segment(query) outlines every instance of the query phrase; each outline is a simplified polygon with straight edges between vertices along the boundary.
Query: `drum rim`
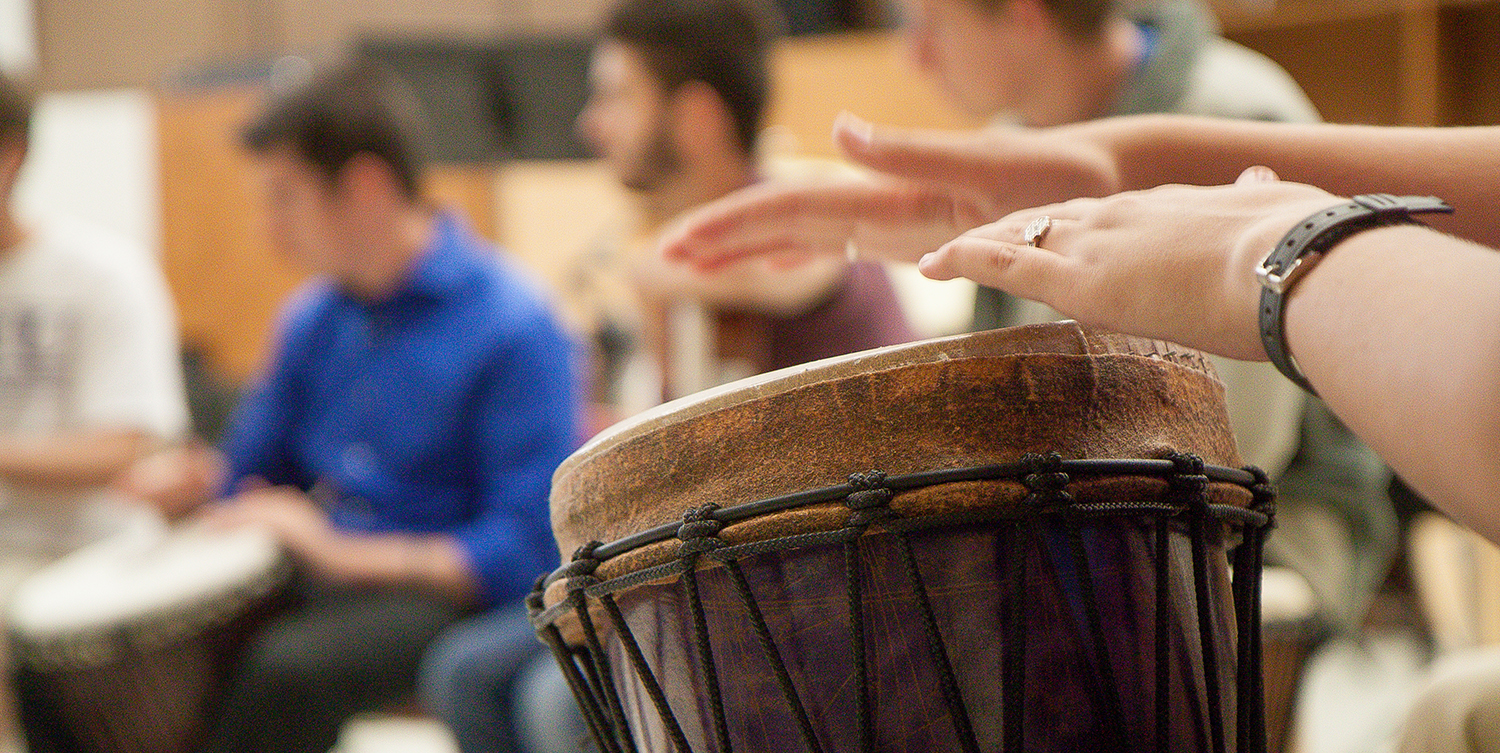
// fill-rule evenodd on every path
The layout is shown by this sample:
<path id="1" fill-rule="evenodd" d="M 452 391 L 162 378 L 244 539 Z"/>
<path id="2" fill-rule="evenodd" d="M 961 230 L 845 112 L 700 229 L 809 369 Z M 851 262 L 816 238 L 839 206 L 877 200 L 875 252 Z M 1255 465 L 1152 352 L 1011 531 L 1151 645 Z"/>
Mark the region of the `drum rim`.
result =
<path id="1" fill-rule="evenodd" d="M 666 402 L 609 426 L 592 437 L 561 463 L 552 476 L 553 487 L 578 467 L 613 447 L 662 428 L 693 420 L 748 400 L 775 396 L 802 387 L 867 371 L 872 363 L 888 369 L 966 358 L 1015 356 L 1031 354 L 1072 355 L 1134 355 L 1167 361 L 1192 370 L 1218 382 L 1218 375 L 1202 352 L 1170 342 L 1136 337 L 1067 320 L 995 330 L 968 333 L 899 344 L 823 359 L 741 379 Z M 1036 349 L 1023 346 L 1040 341 L 1068 345 L 1072 348 Z"/>
<path id="2" fill-rule="evenodd" d="M 1259 469 L 1205 465 L 1192 456 L 1179 456 L 1173 459 L 1121 459 L 1115 458 L 1069 459 L 1031 455 L 1010 463 L 924 471 L 888 476 L 880 475 L 879 487 L 895 493 L 936 487 L 944 484 L 978 481 L 1020 481 L 1044 466 L 1049 473 L 1063 473 L 1082 479 L 1109 477 L 1151 477 L 1169 481 L 1191 470 L 1209 484 L 1226 484 L 1247 489 L 1253 497 L 1270 493 L 1266 478 Z M 868 488 L 867 481 L 851 477 L 847 483 L 787 494 L 713 509 L 707 516 L 724 525 L 819 504 L 844 500 Z M 640 549 L 679 538 L 683 522 L 674 520 L 591 548 L 587 560 L 593 566 Z M 1271 524 L 1271 508 L 1262 509 L 1263 503 L 1253 501 L 1249 507 L 1211 503 L 1204 507 L 1212 517 L 1258 528 Z M 576 554 L 574 562 L 568 562 L 539 579 L 535 595 L 541 597 L 555 582 L 580 575 Z M 1102 512 L 1161 511 L 1170 504 L 1142 502 L 1098 505 Z M 538 601 L 532 619 L 537 627 L 549 622 L 564 603 L 548 604 Z M 644 570 L 607 580 L 640 579 Z M 998 508 L 989 511 L 990 517 L 1006 517 Z"/>

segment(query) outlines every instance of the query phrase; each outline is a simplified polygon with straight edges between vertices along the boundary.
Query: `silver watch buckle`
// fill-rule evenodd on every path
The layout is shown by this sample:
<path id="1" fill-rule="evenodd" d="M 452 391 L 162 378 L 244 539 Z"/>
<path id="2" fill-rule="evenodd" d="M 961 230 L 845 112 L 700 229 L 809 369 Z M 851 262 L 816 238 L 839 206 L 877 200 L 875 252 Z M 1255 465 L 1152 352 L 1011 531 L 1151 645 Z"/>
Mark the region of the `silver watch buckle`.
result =
<path id="1" fill-rule="evenodd" d="M 1309 262 L 1321 257 L 1321 253 L 1316 253 L 1298 257 L 1291 260 L 1290 264 L 1284 271 L 1278 272 L 1274 271 L 1275 267 L 1271 259 L 1275 252 L 1265 257 L 1255 271 L 1257 277 L 1262 287 L 1277 294 L 1284 294 L 1300 276 L 1312 266 Z"/>

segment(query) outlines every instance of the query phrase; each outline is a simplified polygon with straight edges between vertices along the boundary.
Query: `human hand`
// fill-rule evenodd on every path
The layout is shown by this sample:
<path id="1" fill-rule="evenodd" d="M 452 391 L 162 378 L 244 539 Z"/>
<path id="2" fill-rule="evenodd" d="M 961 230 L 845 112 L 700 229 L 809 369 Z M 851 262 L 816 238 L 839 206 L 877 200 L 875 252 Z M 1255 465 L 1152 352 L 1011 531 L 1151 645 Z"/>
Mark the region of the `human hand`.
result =
<path id="1" fill-rule="evenodd" d="M 1166 186 L 1099 199 L 1082 199 L 1016 212 L 994 223 L 970 231 L 920 260 L 922 274 L 940 280 L 964 277 L 1021 297 L 1041 301 L 1078 320 L 1137 335 L 1173 341 L 1229 357 L 1250 360 L 1267 359 L 1259 335 L 1257 311 L 1261 288 L 1253 269 L 1289 229 L 1308 216 L 1339 202 L 1340 198 L 1311 186 L 1281 182 L 1265 167 L 1246 169 L 1235 185 L 1215 187 Z M 1027 225 L 1040 216 L 1051 217 L 1051 225 L 1031 247 L 1023 238 Z"/>
<path id="2" fill-rule="evenodd" d="M 225 467 L 222 455 L 210 446 L 195 441 L 150 455 L 133 464 L 117 477 L 112 485 L 116 490 L 132 498 L 153 504 L 169 519 L 178 519 L 215 496 L 223 483 Z"/>
<path id="3" fill-rule="evenodd" d="M 914 131 L 874 126 L 846 114 L 835 123 L 834 138 L 846 156 L 877 174 L 812 183 L 765 182 L 730 195 L 688 214 L 663 236 L 662 249 L 667 258 L 711 269 L 744 257 L 783 252 L 842 254 L 850 244 L 861 254 L 897 261 L 913 262 L 958 234 L 1022 208 L 1083 196 L 1104 196 L 1117 190 L 1119 179 L 1111 155 L 1076 129 L 986 129 L 960 132 Z"/>
<path id="4" fill-rule="evenodd" d="M 292 553 L 314 570 L 336 576 L 348 568 L 340 555 L 342 534 L 333 529 L 321 507 L 303 492 L 293 487 L 281 486 L 253 486 L 243 490 L 234 497 L 205 509 L 203 515 L 204 522 L 211 527 L 236 528 L 251 526 L 267 529 Z"/>

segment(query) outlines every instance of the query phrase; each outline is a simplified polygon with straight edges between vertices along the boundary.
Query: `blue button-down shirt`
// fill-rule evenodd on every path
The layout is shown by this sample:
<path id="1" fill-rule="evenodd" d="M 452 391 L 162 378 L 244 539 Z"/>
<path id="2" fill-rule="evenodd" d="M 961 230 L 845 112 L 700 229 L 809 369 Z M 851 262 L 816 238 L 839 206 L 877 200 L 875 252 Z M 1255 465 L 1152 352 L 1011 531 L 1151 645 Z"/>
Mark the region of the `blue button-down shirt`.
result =
<path id="1" fill-rule="evenodd" d="M 539 286 L 450 217 L 439 218 L 433 242 L 399 290 L 387 300 L 373 305 L 351 297 L 326 281 L 309 284 L 284 311 L 272 369 L 248 394 L 233 419 L 226 444 L 231 487 L 249 475 L 299 487 L 326 504 L 333 525 L 345 531 L 451 535 L 457 541 L 489 603 L 523 596 L 536 576 L 558 562 L 548 523 L 547 495 L 552 472 L 575 444 L 577 401 L 574 345 L 556 322 Z"/>

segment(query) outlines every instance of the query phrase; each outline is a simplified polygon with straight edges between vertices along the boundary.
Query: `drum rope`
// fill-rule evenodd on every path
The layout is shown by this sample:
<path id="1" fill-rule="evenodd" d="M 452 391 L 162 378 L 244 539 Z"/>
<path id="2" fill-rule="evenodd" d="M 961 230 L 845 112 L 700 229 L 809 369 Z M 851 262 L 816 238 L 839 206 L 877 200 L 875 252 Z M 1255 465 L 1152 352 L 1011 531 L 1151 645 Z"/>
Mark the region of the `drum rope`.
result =
<path id="1" fill-rule="evenodd" d="M 1100 706 L 1115 720 L 1126 720 L 1115 676 L 1113 661 L 1108 645 L 1098 600 L 1098 596 L 1092 577 L 1083 539 L 1082 528 L 1075 516 L 1066 516 L 1064 523 L 1082 598 L 1090 638 L 1093 645 L 1093 662 L 1096 669 L 1094 694 L 1102 697 Z M 1108 735 L 1114 738 L 1114 749 L 1122 751 L 1129 750 L 1125 730 L 1117 724 L 1107 723 L 1102 726 Z"/>
<path id="2" fill-rule="evenodd" d="M 575 697 L 579 700 L 586 724 L 595 740 L 602 740 L 607 726 L 604 722 L 595 696 L 591 691 L 578 665 L 574 652 L 570 651 L 556 626 L 549 624 L 538 630 L 538 637 L 552 654 Z M 543 590 L 544 577 L 539 576 L 531 593 L 526 597 L 527 611 L 534 613 L 541 610 L 544 603 Z M 617 743 L 611 739 L 606 745 L 606 753 L 617 753 Z"/>
<path id="3" fill-rule="evenodd" d="M 710 517 L 717 505 L 709 503 L 685 512 L 678 536 L 683 542 L 678 551 L 684 570 L 682 581 L 693 619 L 693 632 L 702 664 L 701 670 L 705 677 L 720 753 L 732 753 L 732 749 L 719 679 L 708 630 L 707 619 L 700 594 L 696 566 L 702 553 L 723 546 L 723 541 L 716 536 L 722 525 Z"/>
<path id="4" fill-rule="evenodd" d="M 630 742 L 629 729 L 624 717 L 623 707 L 613 682 L 607 656 L 604 652 L 592 619 L 584 590 L 598 578 L 594 574 L 600 561 L 592 554 L 597 550 L 597 542 L 591 542 L 579 548 L 574 554 L 572 563 L 568 566 L 569 580 L 569 599 L 573 602 L 576 614 L 588 643 L 591 673 L 605 700 L 619 738 Z"/>
<path id="5" fill-rule="evenodd" d="M 1008 556 L 1002 559 L 1010 566 L 1010 583 L 1002 619 L 1007 620 L 1003 626 L 1002 667 L 1002 722 L 1003 750 L 1010 752 L 1023 750 L 1025 705 L 1025 658 L 1027 573 L 1026 532 L 1038 524 L 1033 522 L 1006 527 L 1006 535 L 997 538 L 997 547 L 1002 540 L 1009 540 Z"/>
<path id="6" fill-rule="evenodd" d="M 884 485 L 894 493 L 965 481 L 1019 480 L 1031 469 L 1023 461 L 1010 463 L 916 472 L 885 477 Z M 720 508 L 713 514 L 714 519 L 729 524 L 784 510 L 841 500 L 859 490 L 848 483 L 793 493 Z M 1064 459 L 1060 470 L 1076 480 L 1100 476 L 1141 476 L 1168 479 L 1177 471 L 1171 460 L 1141 459 Z M 674 521 L 597 546 L 592 556 L 602 562 L 648 545 L 676 538 L 679 524 Z M 1255 477 L 1246 470 L 1204 465 L 1203 474 L 1209 481 L 1247 487 L 1255 483 Z M 1209 505 L 1212 512 L 1221 519 L 1236 519 L 1255 526 L 1267 525 L 1269 519 L 1263 514 L 1231 505 Z M 1151 509 L 1158 506 L 1150 504 L 1093 503 L 1079 507 L 1111 512 L 1134 508 Z M 548 576 L 547 585 L 565 576 L 562 567 Z"/>
<path id="7" fill-rule="evenodd" d="M 1263 567 L 1264 544 L 1269 525 L 1245 530 L 1242 541 L 1235 554 L 1236 562 L 1233 586 L 1236 612 L 1240 622 L 1238 628 L 1240 667 L 1263 667 L 1261 619 L 1261 574 Z M 1244 753 L 1265 753 L 1267 746 L 1264 694 L 1264 677 L 1262 672 L 1239 672 L 1238 750 Z M 1273 518 L 1275 493 L 1265 473 L 1260 468 L 1246 468 L 1257 478 L 1252 488 L 1253 508 Z"/>
<path id="8" fill-rule="evenodd" d="M 730 561 L 725 563 L 742 602 L 749 611 L 761 647 L 776 676 L 784 697 L 795 716 L 808 749 L 814 753 L 822 753 L 822 749 L 808 715 L 782 658 L 763 614 L 756 603 L 753 592 L 737 561 Z"/>
<path id="9" fill-rule="evenodd" d="M 856 703 L 855 711 L 861 753 L 874 753 L 875 744 L 865 640 L 862 587 L 862 572 L 859 539 L 855 538 L 844 544 L 844 558 L 846 581 L 846 592 L 851 643 L 851 653 L 855 675 Z"/>
<path id="10" fill-rule="evenodd" d="M 852 655 L 855 674 L 856 698 L 856 721 L 862 753 L 875 753 L 874 723 L 865 640 L 863 601 L 863 570 L 860 559 L 860 537 L 854 537 L 844 545 L 844 557 Z M 888 507 L 894 495 L 885 485 L 885 473 L 878 471 L 852 474 L 848 477 L 849 486 L 856 490 L 845 497 L 845 504 L 851 511 L 846 527 L 862 533 L 873 523 L 889 519 L 895 514 Z"/>
<path id="11" fill-rule="evenodd" d="M 913 588 L 918 608 L 927 637 L 929 652 L 937 667 L 940 686 L 961 745 L 966 753 L 978 753 L 979 749 L 968 712 L 961 695 L 948 653 L 946 649 L 907 532 L 897 533 L 898 549 L 910 583 Z"/>
<path id="12" fill-rule="evenodd" d="M 1068 544 L 1073 560 L 1093 650 L 1094 682 L 1088 685 L 1097 707 L 1105 709 L 1112 719 L 1121 720 L 1125 719 L 1106 639 L 1096 593 L 1077 515 L 1070 512 L 1076 507 L 1076 499 L 1066 490 L 1071 478 L 1061 470 L 1063 462 L 1059 454 L 1050 453 L 1046 455 L 1028 454 L 1021 459 L 1032 469 L 1021 479 L 1029 493 L 1022 506 L 1042 512 L 1055 511 L 1062 515 Z M 1128 750 L 1123 730 L 1112 724 L 1104 724 L 1114 740 L 1114 750 Z"/>
<path id="13" fill-rule="evenodd" d="M 1162 516 L 1156 520 L 1155 605 L 1155 626 L 1154 631 L 1155 653 L 1155 733 L 1156 746 L 1159 753 L 1167 753 L 1170 749 L 1170 660 L 1172 639 L 1169 606 L 1171 597 L 1170 588 L 1170 557 L 1169 518 Z"/>
<path id="14" fill-rule="evenodd" d="M 976 753 L 980 748 L 909 533 L 934 527 L 1012 521 L 996 530 L 997 561 L 1007 560 L 1006 596 L 1001 603 L 1003 712 L 1001 732 L 1005 751 L 1024 749 L 1026 613 L 1029 594 L 1026 551 L 1031 541 L 1043 541 L 1047 519 L 1063 525 L 1088 624 L 1095 681 L 1085 685 L 1101 714 L 1125 720 L 1083 531 L 1083 521 L 1095 517 L 1141 515 L 1155 520 L 1155 737 L 1157 750 L 1171 749 L 1171 518 L 1181 514 L 1188 524 L 1205 700 L 1213 753 L 1226 753 L 1225 725 L 1235 724 L 1235 749 L 1241 753 L 1265 751 L 1263 688 L 1258 672 L 1236 671 L 1234 720 L 1227 720 L 1215 615 L 1222 612 L 1211 598 L 1208 552 L 1212 521 L 1241 529 L 1241 542 L 1234 554 L 1235 655 L 1223 657 L 1242 668 L 1259 666 L 1259 578 L 1261 547 L 1273 518 L 1272 491 L 1259 470 L 1214 467 L 1193 456 L 1175 455 L 1165 460 L 1073 460 L 1031 455 L 1013 463 L 888 476 L 878 471 L 851 475 L 845 484 L 725 507 L 709 504 L 689 512 L 680 525 L 661 526 L 608 543 L 586 545 L 569 565 L 540 579 L 530 618 L 565 668 L 571 688 L 585 702 L 587 722 L 607 753 L 625 753 L 635 746 L 596 626 L 589 615 L 589 598 L 601 602 L 641 686 L 661 717 L 672 743 L 683 753 L 691 753 L 689 741 L 613 594 L 629 588 L 681 574 L 721 752 L 732 751 L 727 714 L 712 646 L 697 564 L 705 556 L 724 565 L 810 751 L 822 753 L 820 742 L 740 561 L 757 555 L 825 545 L 842 546 L 860 751 L 871 753 L 877 748 L 873 690 L 866 643 L 862 536 L 876 526 L 892 534 L 925 632 L 928 652 L 962 749 Z M 1022 504 L 904 518 L 889 506 L 896 493 L 959 481 L 1017 481 L 1027 492 Z M 844 527 L 729 545 L 719 534 L 726 525 L 793 508 L 836 501 L 841 499 L 850 511 Z M 1148 477 L 1164 480 L 1164 493 L 1135 501 L 1078 502 L 1069 485 L 1105 476 Z M 601 580 L 594 572 L 606 560 L 674 536 L 681 540 L 674 560 Z M 1210 482 L 1249 488 L 1254 503 L 1248 508 L 1210 502 Z M 571 656 L 555 623 L 565 613 L 575 614 L 587 646 Z M 567 578 L 568 600 L 547 609 L 539 595 L 560 578 Z M 1105 721 L 1100 731 L 1117 737 L 1115 749 L 1126 749 L 1127 730 Z"/>
<path id="15" fill-rule="evenodd" d="M 579 699 L 585 722 L 594 740 L 603 742 L 606 753 L 618 753 L 619 745 L 615 736 L 606 734 L 608 727 L 602 716 L 597 697 L 590 689 L 580 670 L 572 652 L 568 651 L 559 631 L 555 626 L 548 625 L 541 633 L 541 638 L 561 668 L 563 675 L 575 697 Z"/>
<path id="16" fill-rule="evenodd" d="M 643 653 L 630 627 L 612 594 L 606 594 L 600 599 L 620 636 L 622 645 L 637 675 L 641 680 L 648 696 L 657 709 L 677 750 L 683 753 L 691 753 L 692 749 L 674 713 L 656 676 L 646 661 Z M 595 635 L 592 640 L 596 645 L 599 641 Z M 613 688 L 613 683 L 609 683 L 608 687 Z"/>
<path id="17" fill-rule="evenodd" d="M 1172 489 L 1172 495 L 1188 509 L 1194 534 L 1191 538 L 1194 583 L 1199 625 L 1199 636 L 1202 655 L 1210 733 L 1214 753 L 1225 753 L 1226 741 L 1224 737 L 1218 651 L 1213 628 L 1213 612 L 1215 608 L 1209 589 L 1207 542 L 1209 534 L 1208 523 L 1211 516 L 1205 491 L 1208 479 L 1203 473 L 1203 460 L 1195 456 L 1174 454 L 1171 459 L 1178 472 L 1169 478 Z"/>

